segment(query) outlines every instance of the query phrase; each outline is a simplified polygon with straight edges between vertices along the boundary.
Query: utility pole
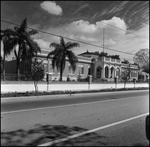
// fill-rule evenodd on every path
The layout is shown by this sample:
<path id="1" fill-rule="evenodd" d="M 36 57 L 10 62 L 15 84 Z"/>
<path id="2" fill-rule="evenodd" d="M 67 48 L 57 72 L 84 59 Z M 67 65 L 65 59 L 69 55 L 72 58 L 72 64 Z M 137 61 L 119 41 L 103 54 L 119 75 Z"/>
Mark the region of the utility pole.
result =
<path id="1" fill-rule="evenodd" d="M 103 27 L 103 53 L 104 51 L 104 40 L 105 38 L 104 39 L 105 35 L 104 37 L 105 33 L 105 29 Z"/>

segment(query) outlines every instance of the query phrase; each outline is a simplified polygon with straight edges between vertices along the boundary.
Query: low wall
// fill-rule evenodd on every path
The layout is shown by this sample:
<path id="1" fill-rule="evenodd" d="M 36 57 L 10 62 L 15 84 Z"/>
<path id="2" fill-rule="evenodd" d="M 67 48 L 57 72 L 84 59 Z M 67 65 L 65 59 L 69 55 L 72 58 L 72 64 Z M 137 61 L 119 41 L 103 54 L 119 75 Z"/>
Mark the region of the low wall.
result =
<path id="1" fill-rule="evenodd" d="M 124 84 L 122 83 L 118 83 L 116 86 L 114 83 L 106 84 L 92 84 L 88 85 L 87 83 L 83 84 L 49 84 L 49 85 L 48 87 L 46 83 L 44 84 L 39 84 L 38 86 L 38 90 L 41 91 L 48 91 L 46 90 L 50 91 L 63 90 L 80 90 L 97 89 L 114 88 L 124 88 Z M 36 90 L 34 88 L 34 84 L 1 84 L 1 93 L 10 92 L 21 92 L 32 91 Z M 149 87 L 149 84 L 147 83 L 137 83 L 136 82 L 135 87 Z M 134 84 L 132 83 L 127 83 L 126 86 L 126 88 L 130 88 L 134 87 Z"/>

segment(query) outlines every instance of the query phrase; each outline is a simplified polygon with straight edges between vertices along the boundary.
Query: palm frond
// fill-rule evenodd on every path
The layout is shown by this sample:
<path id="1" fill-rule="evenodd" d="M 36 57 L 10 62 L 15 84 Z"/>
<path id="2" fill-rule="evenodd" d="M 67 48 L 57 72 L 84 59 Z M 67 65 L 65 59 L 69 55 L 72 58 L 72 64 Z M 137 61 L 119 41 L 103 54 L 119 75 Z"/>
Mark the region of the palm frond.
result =
<path id="1" fill-rule="evenodd" d="M 56 49 L 50 52 L 49 53 L 47 56 L 47 58 L 49 58 L 55 55 L 61 51 L 59 50 L 61 49 L 57 48 Z"/>
<path id="2" fill-rule="evenodd" d="M 17 52 L 15 48 L 14 50 L 14 53 L 16 58 L 18 58 Z"/>
<path id="3" fill-rule="evenodd" d="M 54 51 L 52 51 L 48 53 L 47 58 L 49 58 L 54 55 Z"/>
<path id="4" fill-rule="evenodd" d="M 41 48 L 39 46 L 37 42 L 33 41 L 27 33 L 23 33 L 21 36 L 22 38 L 26 43 L 27 45 L 28 43 L 28 47 L 29 46 L 32 53 L 35 54 L 33 53 L 38 54 L 36 53 L 41 52 Z"/>
<path id="5" fill-rule="evenodd" d="M 64 50 L 66 46 L 66 45 L 63 37 L 61 35 L 60 40 L 60 45 Z"/>
<path id="6" fill-rule="evenodd" d="M 10 55 L 11 51 L 15 48 L 18 43 L 18 39 L 12 38 L 11 38 L 5 42 L 4 45 L 4 49 L 5 55 Z"/>
<path id="7" fill-rule="evenodd" d="M 18 30 L 19 33 L 26 32 L 27 28 L 27 16 L 21 23 L 21 24 Z"/>
<path id="8" fill-rule="evenodd" d="M 61 52 L 58 48 L 57 50 L 55 50 L 51 53 L 53 56 L 52 60 L 52 64 L 53 70 L 56 66 L 57 70 L 60 69 L 61 57 L 60 58 L 61 54 Z"/>
<path id="9" fill-rule="evenodd" d="M 12 37 L 10 36 L 14 37 L 17 37 L 19 35 L 12 29 L 4 29 L 6 30 L 1 30 L 2 36 L 7 36 Z"/>
<path id="10" fill-rule="evenodd" d="M 19 27 L 17 26 L 15 26 L 14 29 L 16 31 L 18 31 Z"/>
<path id="11" fill-rule="evenodd" d="M 55 49 L 60 47 L 60 45 L 59 44 L 54 42 L 55 43 L 51 43 L 49 47 L 54 47 Z"/>
<path id="12" fill-rule="evenodd" d="M 69 50 L 67 49 L 71 49 L 75 47 L 79 47 L 81 45 L 79 43 L 75 42 L 74 43 L 68 42 L 66 45 L 66 49 Z"/>
<path id="13" fill-rule="evenodd" d="M 74 72 L 76 69 L 76 64 L 78 61 L 78 59 L 72 51 L 67 51 L 66 54 L 67 58 L 68 56 L 68 61 L 70 64 Z"/>
<path id="14" fill-rule="evenodd" d="M 35 30 L 32 30 L 28 32 L 29 35 L 32 36 L 30 35 L 34 35 L 38 33 L 39 33 L 39 32 Z"/>

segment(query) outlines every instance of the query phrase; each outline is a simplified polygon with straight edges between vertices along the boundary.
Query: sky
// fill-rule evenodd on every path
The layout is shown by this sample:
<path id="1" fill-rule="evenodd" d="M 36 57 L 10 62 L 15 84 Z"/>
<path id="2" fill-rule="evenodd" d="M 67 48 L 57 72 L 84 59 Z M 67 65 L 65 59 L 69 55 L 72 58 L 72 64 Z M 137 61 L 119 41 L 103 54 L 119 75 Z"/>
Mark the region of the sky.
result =
<path id="1" fill-rule="evenodd" d="M 28 27 L 31 28 L 59 35 L 76 40 L 85 42 L 96 45 L 100 46 L 102 47 L 96 47 L 85 44 L 80 43 L 80 47 L 72 49 L 75 54 L 79 54 L 87 51 L 92 52 L 98 51 L 101 52 L 103 51 L 103 37 L 104 39 L 104 51 L 111 55 L 118 54 L 122 59 L 126 59 L 132 62 L 133 58 L 133 54 L 144 48 L 149 48 L 149 1 L 1 1 L 1 20 L 8 21 L 17 24 L 21 24 L 22 20 L 27 16 Z M 54 36 L 38 32 L 40 33 L 33 36 L 34 41 L 38 43 L 42 50 L 48 50 L 49 52 L 53 50 L 53 48 L 48 46 L 53 42 L 59 43 L 60 39 L 59 37 Z M 14 27 L 14 25 L 5 23 L 1 21 L 1 29 L 12 28 Z M 115 51 L 107 50 L 107 48 L 125 52 L 130 54 L 125 54 Z M 70 40 L 65 39 L 66 42 L 69 42 Z M 9 58 L 13 56 L 13 53 Z M 2 43 L 1 46 L 2 49 Z"/>

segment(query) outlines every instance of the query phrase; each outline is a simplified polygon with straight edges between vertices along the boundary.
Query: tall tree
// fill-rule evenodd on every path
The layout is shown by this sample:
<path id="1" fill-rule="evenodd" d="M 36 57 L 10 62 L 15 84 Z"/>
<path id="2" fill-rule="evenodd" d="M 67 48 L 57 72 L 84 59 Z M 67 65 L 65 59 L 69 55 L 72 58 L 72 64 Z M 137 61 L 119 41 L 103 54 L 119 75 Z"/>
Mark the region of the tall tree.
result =
<path id="1" fill-rule="evenodd" d="M 149 49 L 145 48 L 147 49 L 141 49 L 137 52 L 133 58 L 134 62 L 138 64 L 139 65 L 141 69 L 144 69 L 142 70 L 148 73 L 149 73 Z"/>
<path id="2" fill-rule="evenodd" d="M 68 58 L 68 62 L 69 62 L 73 71 L 75 71 L 76 67 L 76 62 L 77 64 L 78 59 L 72 51 L 71 49 L 75 47 L 78 47 L 79 45 L 79 43 L 75 42 L 71 43 L 73 42 L 68 42 L 66 43 L 61 35 L 60 39 L 60 43 L 55 43 L 55 42 L 50 44 L 50 47 L 54 47 L 55 49 L 48 54 L 47 58 L 52 57 L 52 65 L 53 69 L 57 68 L 57 70 L 60 70 L 60 81 L 62 81 L 62 78 L 63 72 L 65 68 L 66 59 Z"/>
<path id="3" fill-rule="evenodd" d="M 25 18 L 22 22 L 20 26 L 19 27 L 15 26 L 13 31 L 12 29 L 11 32 L 7 32 L 8 34 L 12 36 L 12 37 L 9 38 L 6 42 L 6 50 L 10 49 L 14 49 L 14 53 L 16 57 L 17 61 L 17 71 L 16 71 L 18 76 L 18 80 L 19 80 L 20 68 L 20 62 L 21 58 L 23 60 L 28 60 L 32 58 L 33 56 L 37 55 L 37 52 L 41 52 L 41 50 L 37 43 L 36 42 L 32 40 L 31 35 L 35 35 L 34 34 L 38 33 L 38 32 L 34 30 L 28 31 L 27 30 L 27 18 Z M 18 44 L 18 50 L 15 48 Z"/>
<path id="4" fill-rule="evenodd" d="M 3 63 L 2 65 L 3 59 L 1 55 L 1 74 L 3 71 Z"/>
<path id="5" fill-rule="evenodd" d="M 10 56 L 10 52 L 11 53 L 13 49 L 11 48 L 6 48 L 6 44 L 7 46 L 6 42 L 10 39 L 10 36 L 11 38 L 13 34 L 14 36 L 14 31 L 11 29 L 7 29 L 5 30 L 1 30 L 1 40 L 3 44 L 3 62 L 2 60 L 3 64 L 2 62 L 3 66 L 3 80 L 5 80 L 5 59 L 9 54 Z"/>

